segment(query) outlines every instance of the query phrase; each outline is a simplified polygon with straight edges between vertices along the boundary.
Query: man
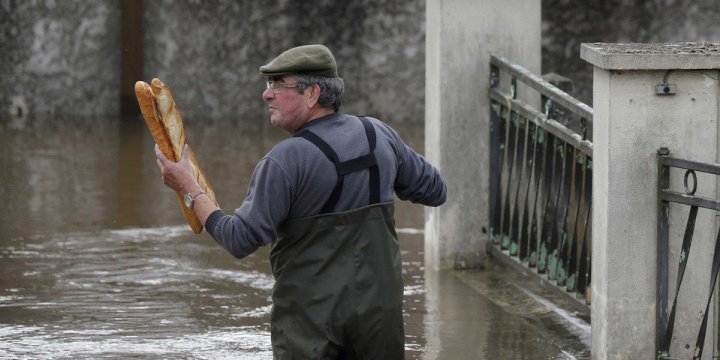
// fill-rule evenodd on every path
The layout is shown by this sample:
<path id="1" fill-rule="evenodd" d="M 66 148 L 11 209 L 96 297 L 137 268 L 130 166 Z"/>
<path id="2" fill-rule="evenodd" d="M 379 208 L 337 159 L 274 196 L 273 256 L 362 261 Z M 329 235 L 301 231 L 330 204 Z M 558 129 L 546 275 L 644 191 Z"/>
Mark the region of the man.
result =
<path id="1" fill-rule="evenodd" d="M 237 258 L 243 258 L 261 246 L 272 244 L 270 257 L 273 274 L 276 280 L 272 296 L 271 335 L 275 359 L 402 359 L 404 352 L 401 264 L 398 242 L 394 228 L 393 207 L 394 197 L 431 206 L 440 206 L 446 199 L 446 187 L 437 170 L 405 144 L 394 130 L 377 119 L 347 115 L 338 112 L 344 91 L 344 82 L 338 75 L 335 59 L 327 47 L 320 45 L 305 45 L 287 50 L 259 70 L 268 80 L 263 97 L 269 108 L 271 123 L 294 135 L 276 145 L 257 165 L 252 176 L 247 197 L 233 215 L 226 215 L 204 195 L 191 173 L 185 152 L 178 163 L 167 160 L 156 147 L 156 154 L 165 184 L 174 190 L 194 198 L 193 210 L 215 240 Z"/>

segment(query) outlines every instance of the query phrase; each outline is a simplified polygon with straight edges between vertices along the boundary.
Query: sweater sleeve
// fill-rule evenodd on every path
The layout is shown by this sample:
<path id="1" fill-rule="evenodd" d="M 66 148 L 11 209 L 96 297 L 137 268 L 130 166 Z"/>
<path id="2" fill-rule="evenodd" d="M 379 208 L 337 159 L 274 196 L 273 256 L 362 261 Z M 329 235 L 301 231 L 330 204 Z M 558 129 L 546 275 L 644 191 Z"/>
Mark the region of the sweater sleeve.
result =
<path id="1" fill-rule="evenodd" d="M 271 158 L 265 157 L 256 167 L 252 175 L 246 199 L 240 207 L 231 215 L 226 215 L 218 211 L 210 215 L 206 222 L 207 230 L 220 246 L 237 258 L 243 258 L 251 254 L 261 246 L 268 245 L 277 238 L 276 228 L 287 217 L 292 197 L 292 186 L 286 172 Z"/>
<path id="2" fill-rule="evenodd" d="M 398 159 L 398 170 L 394 185 L 395 194 L 402 200 L 408 200 L 412 202 L 434 207 L 442 205 L 446 201 L 447 191 L 446 185 L 438 170 L 433 166 L 422 156 L 417 153 L 402 141 L 397 133 L 394 133 L 396 142 L 395 147 Z"/>

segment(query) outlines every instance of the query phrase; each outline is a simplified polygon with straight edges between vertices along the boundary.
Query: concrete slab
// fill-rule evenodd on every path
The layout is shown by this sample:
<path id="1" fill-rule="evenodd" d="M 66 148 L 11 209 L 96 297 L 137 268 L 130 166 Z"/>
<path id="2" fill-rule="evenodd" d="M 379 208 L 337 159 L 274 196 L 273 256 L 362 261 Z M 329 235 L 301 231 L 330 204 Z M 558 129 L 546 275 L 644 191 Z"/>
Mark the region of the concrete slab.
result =
<path id="1" fill-rule="evenodd" d="M 582 59 L 600 68 L 608 70 L 652 70 L 675 69 L 720 69 L 720 44 L 716 43 L 696 42 L 686 42 L 682 43 L 657 43 L 653 44 L 637 43 L 581 43 L 580 55 Z"/>

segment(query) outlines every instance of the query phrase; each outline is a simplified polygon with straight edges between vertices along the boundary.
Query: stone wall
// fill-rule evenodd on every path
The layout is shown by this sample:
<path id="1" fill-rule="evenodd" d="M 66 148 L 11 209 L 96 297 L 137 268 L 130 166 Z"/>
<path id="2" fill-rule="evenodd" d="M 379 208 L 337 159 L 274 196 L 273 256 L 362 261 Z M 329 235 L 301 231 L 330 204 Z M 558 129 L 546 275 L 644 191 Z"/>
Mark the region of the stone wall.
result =
<path id="1" fill-rule="evenodd" d="M 10 112 L 27 111 L 38 114 L 115 115 L 119 114 L 120 50 L 118 45 L 120 38 L 120 2 L 111 0 L 87 1 L 34 1 L 0 0 L 0 119 L 9 117 Z"/>
<path id="2" fill-rule="evenodd" d="M 242 1 L 216 0 L 211 2 L 156 0 L 145 2 L 145 81 L 157 76 L 172 85 L 186 117 L 233 118 L 250 121 L 262 113 L 263 103 L 259 100 L 264 81 L 257 73 L 257 68 L 282 50 L 295 45 L 317 42 L 326 44 L 335 52 L 342 76 L 346 79 L 347 98 L 342 111 L 379 116 L 389 121 L 421 122 L 424 117 L 425 45 L 425 0 L 356 0 L 349 2 L 329 1 L 252 0 Z M 119 115 L 121 1 L 107 0 L 87 2 L 42 0 L 34 1 L 0 0 L 0 119 L 7 117 L 20 95 L 33 114 Z M 571 78 L 575 84 L 573 94 L 590 105 L 592 95 L 592 67 L 579 58 L 580 42 L 662 42 L 699 41 L 720 42 L 720 24 L 714 20 L 720 11 L 720 3 L 713 0 L 651 0 L 640 2 L 621 0 L 597 1 L 542 0 L 542 73 L 556 72 Z"/>
<path id="3" fill-rule="evenodd" d="M 240 2 L 223 0 L 209 2 L 160 0 L 144 2 L 144 76 L 146 81 L 158 76 L 173 87 L 186 118 L 228 118 L 251 121 L 262 115 L 264 80 L 258 73 L 258 68 L 280 52 L 292 46 L 310 43 L 325 43 L 335 53 L 342 77 L 346 80 L 347 96 L 342 111 L 378 116 L 389 121 L 422 121 L 424 114 L 424 60 L 425 6 L 423 1 L 403 0 L 388 2 L 376 0 L 361 0 L 350 2 L 321 1 L 305 2 L 282 0 Z M 24 1 L 0 0 L 0 65 L 3 75 L 0 79 L 0 117 L 7 117 L 20 96 L 32 114 L 119 115 L 121 2 L 108 0 L 88 2 L 74 1 Z"/>
<path id="4" fill-rule="evenodd" d="M 346 82 L 346 96 L 342 111 L 378 116 L 390 121 L 422 121 L 424 112 L 424 2 L 415 0 L 392 1 L 362 0 L 348 2 L 326 1 L 253 0 L 247 1 L 182 2 L 182 6 L 174 1 L 146 1 L 145 18 L 145 78 L 159 77 L 173 87 L 186 117 L 237 118 L 254 122 L 264 107 L 261 98 L 265 79 L 259 75 L 258 68 L 287 48 L 308 43 L 324 43 L 334 52 L 341 76 Z"/>

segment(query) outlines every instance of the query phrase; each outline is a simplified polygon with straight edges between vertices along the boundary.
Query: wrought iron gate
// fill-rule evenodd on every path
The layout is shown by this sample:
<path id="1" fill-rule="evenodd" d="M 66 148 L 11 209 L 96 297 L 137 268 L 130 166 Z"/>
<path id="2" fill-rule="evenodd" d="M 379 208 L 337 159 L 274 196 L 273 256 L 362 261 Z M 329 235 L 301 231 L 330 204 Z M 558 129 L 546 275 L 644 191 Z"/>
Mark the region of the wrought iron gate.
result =
<path id="1" fill-rule="evenodd" d="M 585 306 L 589 310 L 589 288 L 591 273 L 592 141 L 588 140 L 592 122 L 592 109 L 522 67 L 495 56 L 491 56 L 490 103 L 490 218 L 491 254 L 511 261 L 520 268 L 535 274 Z M 518 80 L 523 84 L 523 88 L 540 93 L 543 112 L 518 98 Z M 509 76 L 509 82 L 502 76 Z"/>
<path id="2" fill-rule="evenodd" d="M 716 175 L 720 175 L 720 165 L 675 158 L 671 156 L 668 148 L 661 148 L 658 152 L 658 244 L 657 261 L 658 265 L 657 288 L 657 333 L 658 359 L 677 359 L 670 356 L 670 347 L 673 337 L 678 299 L 687 264 L 689 263 L 690 253 L 699 208 L 720 211 L 720 201 L 694 195 L 698 185 L 696 172 Z M 689 205 L 690 209 L 680 252 L 674 296 L 670 311 L 668 313 L 668 298 L 669 282 L 668 278 L 670 245 L 669 230 L 670 203 Z M 693 359 L 701 359 L 708 321 L 708 314 L 720 266 L 720 233 L 718 233 L 710 272 L 710 282 L 707 294 L 696 294 L 708 298 L 693 353 Z M 670 172 L 671 168 L 685 169 L 684 182 L 685 193 L 670 191 Z"/>

